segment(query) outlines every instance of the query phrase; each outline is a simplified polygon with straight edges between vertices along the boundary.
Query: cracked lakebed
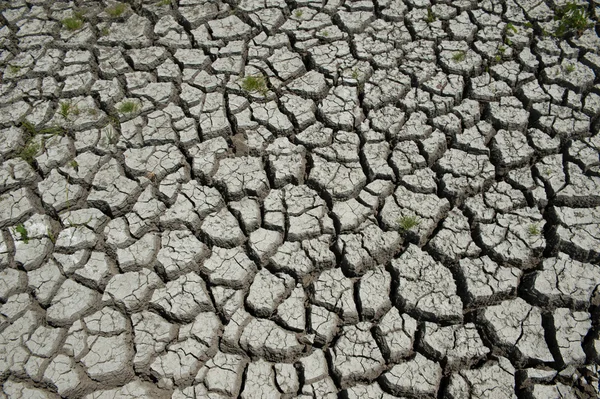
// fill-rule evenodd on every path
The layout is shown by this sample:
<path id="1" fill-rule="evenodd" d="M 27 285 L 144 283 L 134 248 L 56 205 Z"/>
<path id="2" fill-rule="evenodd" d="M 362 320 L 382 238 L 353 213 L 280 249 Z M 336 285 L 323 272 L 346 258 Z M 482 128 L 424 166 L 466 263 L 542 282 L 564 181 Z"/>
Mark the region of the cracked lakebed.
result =
<path id="1" fill-rule="evenodd" d="M 538 1 L 322 0 L 184 0 L 78 1 L 0 0 L 0 398 L 386 398 L 503 399 L 598 398 L 600 353 L 600 38 L 597 24 L 600 8 L 593 2 Z"/>

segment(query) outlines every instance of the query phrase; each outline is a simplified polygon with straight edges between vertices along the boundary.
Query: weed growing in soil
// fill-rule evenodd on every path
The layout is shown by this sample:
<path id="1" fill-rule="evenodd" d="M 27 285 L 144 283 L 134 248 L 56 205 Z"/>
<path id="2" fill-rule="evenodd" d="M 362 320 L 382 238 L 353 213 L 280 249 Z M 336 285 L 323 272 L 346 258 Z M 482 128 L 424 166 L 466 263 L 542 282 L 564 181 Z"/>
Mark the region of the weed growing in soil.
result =
<path id="1" fill-rule="evenodd" d="M 266 79 L 262 76 L 246 76 L 242 81 L 242 89 L 248 92 L 258 92 L 265 96 L 266 96 L 268 89 L 266 85 Z"/>
<path id="2" fill-rule="evenodd" d="M 63 25 L 64 28 L 70 31 L 74 31 L 78 30 L 82 27 L 84 23 L 83 18 L 79 15 L 75 16 L 75 15 L 72 17 L 66 18 L 61 21 Z"/>
<path id="3" fill-rule="evenodd" d="M 403 231 L 407 231 L 418 225 L 420 222 L 416 216 L 412 215 L 408 216 L 404 216 L 402 217 L 398 220 L 400 229 Z"/>
<path id="4" fill-rule="evenodd" d="M 113 18 L 117 18 L 119 17 L 125 12 L 126 8 L 126 4 L 122 3 L 119 2 L 110 7 L 106 8 L 105 11 L 107 14 Z"/>
<path id="5" fill-rule="evenodd" d="M 26 244 L 28 244 L 29 241 L 28 232 L 24 225 L 22 224 L 18 224 L 15 228 L 15 232 L 19 234 L 22 241 Z"/>
<path id="6" fill-rule="evenodd" d="M 555 31 L 555 35 L 558 37 L 563 37 L 570 34 L 574 34 L 581 35 L 584 30 L 592 26 L 593 24 L 588 18 L 588 14 L 584 6 L 574 2 L 570 2 L 558 9 L 555 14 L 555 20 L 559 22 L 558 26 Z"/>
<path id="7" fill-rule="evenodd" d="M 121 113 L 125 114 L 134 113 L 138 111 L 140 107 L 139 104 L 133 101 L 125 101 L 120 105 L 118 109 Z"/>
<path id="8" fill-rule="evenodd" d="M 466 53 L 463 51 L 456 51 L 452 56 L 453 61 L 458 63 L 459 62 L 464 61 L 466 57 Z"/>
<path id="9" fill-rule="evenodd" d="M 528 226 L 528 232 L 530 236 L 538 236 L 540 235 L 540 231 L 538 226 L 536 224 L 532 224 Z"/>

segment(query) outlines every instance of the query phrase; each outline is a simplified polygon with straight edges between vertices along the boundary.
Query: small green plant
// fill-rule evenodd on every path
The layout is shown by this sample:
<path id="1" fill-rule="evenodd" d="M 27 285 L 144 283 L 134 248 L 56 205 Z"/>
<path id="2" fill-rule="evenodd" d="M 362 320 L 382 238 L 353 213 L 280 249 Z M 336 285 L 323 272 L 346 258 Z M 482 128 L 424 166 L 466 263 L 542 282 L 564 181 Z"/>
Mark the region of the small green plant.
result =
<path id="1" fill-rule="evenodd" d="M 105 10 L 106 13 L 113 18 L 117 18 L 119 17 L 125 12 L 126 8 L 126 4 L 118 2 L 114 4 L 114 5 L 107 8 Z"/>
<path id="2" fill-rule="evenodd" d="M 500 46 L 499 45 L 498 50 L 499 55 L 504 55 L 506 51 L 506 47 L 502 46 Z"/>
<path id="3" fill-rule="evenodd" d="M 162 0 L 157 4 L 160 6 L 167 6 L 171 4 L 171 0 Z"/>
<path id="4" fill-rule="evenodd" d="M 19 73 L 22 68 L 21 66 L 13 65 L 9 65 L 9 70 L 13 75 Z"/>
<path id="5" fill-rule="evenodd" d="M 47 235 L 51 242 L 54 244 L 56 243 L 56 237 L 54 233 L 48 228 L 47 231 Z"/>
<path id="6" fill-rule="evenodd" d="M 69 120 L 72 115 L 77 116 L 81 113 L 77 105 L 73 105 L 71 101 L 64 101 L 66 102 L 61 102 L 59 105 L 59 113 L 65 120 Z"/>
<path id="7" fill-rule="evenodd" d="M 78 30 L 83 26 L 84 22 L 83 18 L 79 15 L 74 15 L 74 16 L 67 18 L 66 18 L 61 21 L 63 25 L 64 28 L 70 31 L 74 31 Z"/>
<path id="8" fill-rule="evenodd" d="M 419 225 L 420 222 L 417 217 L 413 215 L 408 215 L 410 216 L 405 216 L 401 217 L 398 221 L 400 229 L 405 232 L 409 230 L 418 225 Z"/>
<path id="9" fill-rule="evenodd" d="M 26 244 L 28 244 L 29 241 L 28 232 L 24 225 L 22 224 L 18 224 L 15 228 L 16 234 L 17 232 L 20 236 L 20 239 Z"/>
<path id="10" fill-rule="evenodd" d="M 77 161 L 74 159 L 69 162 L 69 164 L 70 166 L 77 171 L 78 170 L 78 166 L 79 166 Z"/>
<path id="11" fill-rule="evenodd" d="M 19 154 L 19 157 L 29 164 L 32 165 L 35 157 L 39 151 L 40 149 L 40 145 L 32 140 L 29 140 Z"/>
<path id="12" fill-rule="evenodd" d="M 576 68 L 574 64 L 570 63 L 568 63 L 564 68 L 567 74 L 569 74 L 575 71 Z"/>
<path id="13" fill-rule="evenodd" d="M 465 51 L 456 51 L 452 56 L 452 60 L 457 63 L 465 60 L 466 56 L 466 55 Z"/>
<path id="14" fill-rule="evenodd" d="M 514 34 L 518 33 L 518 29 L 511 23 L 510 22 L 506 24 L 505 30 L 507 35 L 509 36 L 513 36 Z"/>
<path id="15" fill-rule="evenodd" d="M 296 10 L 294 15 L 295 15 L 296 18 L 301 18 L 303 14 L 303 11 L 301 10 Z"/>
<path id="16" fill-rule="evenodd" d="M 495 63 L 500 63 L 502 60 L 502 56 L 500 54 L 496 54 L 498 55 L 495 55 L 494 60 Z"/>
<path id="17" fill-rule="evenodd" d="M 119 139 L 118 135 L 115 132 L 113 126 L 109 124 L 109 125 L 106 126 L 105 134 L 106 136 L 105 141 L 106 139 L 106 145 L 114 145 L 118 143 Z"/>
<path id="18" fill-rule="evenodd" d="M 530 29 L 532 29 L 533 28 L 533 24 L 531 22 L 527 21 L 526 23 L 525 21 L 524 27 Z"/>
<path id="19" fill-rule="evenodd" d="M 326 30 L 324 30 L 321 32 L 322 36 L 327 37 L 329 36 L 329 32 Z"/>
<path id="20" fill-rule="evenodd" d="M 569 2 L 564 6 L 559 8 L 555 14 L 555 20 L 559 22 L 558 26 L 555 31 L 555 35 L 558 37 L 563 37 L 570 34 L 574 34 L 581 35 L 585 29 L 593 25 L 588 18 L 588 14 L 584 6 L 573 2 Z"/>
<path id="21" fill-rule="evenodd" d="M 360 76 L 360 71 L 356 68 L 355 67 L 352 71 L 351 77 L 355 80 L 359 80 Z"/>
<path id="22" fill-rule="evenodd" d="M 540 231 L 538 225 L 536 224 L 530 224 L 528 227 L 528 234 L 531 236 L 538 236 L 540 235 Z"/>
<path id="23" fill-rule="evenodd" d="M 131 101 L 125 101 L 120 105 L 118 109 L 121 113 L 126 114 L 134 113 L 138 111 L 140 107 L 140 106 L 137 102 Z"/>
<path id="24" fill-rule="evenodd" d="M 428 23 L 433 23 L 436 19 L 436 18 L 432 11 L 431 7 L 428 7 L 427 10 L 427 16 L 425 20 Z"/>
<path id="25" fill-rule="evenodd" d="M 110 33 L 110 31 L 108 27 L 103 27 L 100 31 L 100 35 L 103 36 L 108 36 Z"/>
<path id="26" fill-rule="evenodd" d="M 242 89 L 248 92 L 259 92 L 265 97 L 268 91 L 268 90 L 264 76 L 246 76 L 242 81 Z"/>

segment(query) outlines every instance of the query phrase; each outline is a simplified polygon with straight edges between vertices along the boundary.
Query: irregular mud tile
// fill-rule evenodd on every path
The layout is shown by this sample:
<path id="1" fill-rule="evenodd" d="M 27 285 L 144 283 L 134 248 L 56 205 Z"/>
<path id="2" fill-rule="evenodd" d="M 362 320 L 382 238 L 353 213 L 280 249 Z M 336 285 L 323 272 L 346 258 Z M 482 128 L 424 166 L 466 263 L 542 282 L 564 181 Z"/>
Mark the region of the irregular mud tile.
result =
<path id="1" fill-rule="evenodd" d="M 203 260 L 209 257 L 210 251 L 208 247 L 200 241 L 188 230 L 173 230 L 162 233 L 160 248 L 156 256 L 158 272 L 168 280 L 173 280 L 188 272 L 195 271 L 199 271 L 199 265 L 203 263 Z"/>
<path id="2" fill-rule="evenodd" d="M 294 365 L 285 363 L 276 363 L 274 367 L 276 375 L 276 382 L 278 387 L 283 394 L 293 395 L 297 393 L 300 387 L 300 385 L 298 377 L 298 373 Z"/>
<path id="3" fill-rule="evenodd" d="M 545 340 L 545 334 L 542 325 L 542 316 L 540 308 L 531 306 L 521 298 L 504 301 L 498 305 L 490 306 L 482 310 L 478 316 L 479 322 L 483 324 L 490 339 L 504 351 L 516 355 L 519 361 L 552 362 L 553 358 Z"/>
<path id="4" fill-rule="evenodd" d="M 97 207 L 101 209 L 109 209 L 111 213 L 118 215 L 124 213 L 141 192 L 141 188 L 138 183 L 126 177 L 122 167 L 115 158 L 111 158 L 111 160 L 100 167 L 92 182 L 92 187 L 86 201 L 93 207 Z"/>
<path id="5" fill-rule="evenodd" d="M 460 260 L 458 272 L 459 278 L 465 286 L 466 290 L 465 296 L 469 305 L 476 306 L 491 304 L 507 298 L 515 296 L 517 288 L 523 272 L 515 267 L 501 266 L 492 260 L 487 255 L 480 258 L 465 258 Z"/>
<path id="6" fill-rule="evenodd" d="M 11 268 L 4 268 L 0 273 L 0 301 L 5 302 L 11 296 L 25 291 L 28 285 L 29 284 L 34 287 L 41 285 L 35 281 L 29 283 L 29 281 L 32 277 L 23 271 Z M 56 271 L 60 275 L 58 268 L 54 270 L 48 270 L 48 277 L 39 278 L 36 280 L 42 283 L 54 276 Z M 49 269 L 56 264 L 53 262 L 49 263 Z"/>
<path id="7" fill-rule="evenodd" d="M 82 370 L 73 359 L 60 353 L 51 361 L 46 370 L 43 377 L 44 382 L 48 383 L 55 387 L 61 397 L 75 395 L 79 396 L 90 390 L 92 383 Z"/>
<path id="8" fill-rule="evenodd" d="M 557 308 L 552 315 L 556 340 L 560 354 L 561 361 L 565 364 L 570 365 L 583 365 L 586 361 L 586 355 L 583 348 L 583 342 L 593 324 L 589 313 L 585 312 L 574 312 L 566 308 Z"/>
<path id="9" fill-rule="evenodd" d="M 295 334 L 283 329 L 270 320 L 252 318 L 248 324 L 244 328 L 239 340 L 241 348 L 252 356 L 258 356 L 273 361 L 289 361 L 297 357 L 304 350 L 305 346 L 299 342 Z"/>
<path id="10" fill-rule="evenodd" d="M 216 184 L 220 186 L 226 192 L 228 197 L 233 200 L 239 200 L 245 195 L 250 195 L 263 197 L 268 193 L 269 186 L 266 174 L 263 168 L 260 158 L 244 157 L 238 158 L 227 158 L 220 161 L 217 172 L 213 177 Z"/>
<path id="11" fill-rule="evenodd" d="M 136 176 L 151 176 L 151 180 L 160 181 L 167 175 L 175 171 L 184 165 L 185 160 L 182 153 L 174 145 L 168 144 L 157 146 L 148 146 L 137 149 L 138 148 L 129 149 L 124 152 L 125 164 Z M 150 136 L 146 132 L 143 137 Z"/>
<path id="12" fill-rule="evenodd" d="M 443 259 L 455 262 L 462 258 L 478 256 L 481 250 L 474 242 L 471 235 L 471 229 L 467 219 L 459 209 L 455 208 L 448 213 L 442 224 L 442 229 L 438 231 L 436 235 L 430 240 L 428 244 L 435 254 Z"/>
<path id="13" fill-rule="evenodd" d="M 347 388 L 344 393 L 348 399 L 370 398 L 377 399 L 391 399 L 395 397 L 395 396 L 389 394 L 382 390 L 380 386 L 377 382 L 375 382 L 369 385 L 365 385 L 359 384 L 352 387 Z"/>
<path id="14" fill-rule="evenodd" d="M 260 228 L 262 219 L 261 211 L 259 203 L 254 199 L 246 197 L 239 201 L 229 202 L 228 205 L 231 211 L 238 219 L 243 230 L 248 234 Z"/>
<path id="15" fill-rule="evenodd" d="M 41 305 L 45 306 L 49 305 L 51 301 L 66 278 L 61 273 L 58 263 L 54 259 L 50 259 L 39 268 L 35 270 L 27 272 L 26 283 L 33 292 L 36 299 Z M 12 286 L 18 290 L 19 286 L 20 285 Z M 6 269 L 10 271 L 14 269 Z"/>
<path id="16" fill-rule="evenodd" d="M 324 75 L 315 70 L 311 70 L 301 76 L 296 78 L 285 86 L 292 92 L 305 98 L 320 99 L 324 98 L 329 90 L 329 89 L 326 83 Z"/>
<path id="17" fill-rule="evenodd" d="M 398 305 L 409 312 L 427 320 L 457 322 L 463 319 L 463 304 L 457 293 L 456 285 L 451 271 L 414 245 L 410 244 L 406 251 L 398 259 L 393 259 L 391 265 L 394 273 L 397 277 L 399 283 L 397 289 Z M 441 280 L 444 284 L 440 285 Z"/>
<path id="18" fill-rule="evenodd" d="M 402 240 L 401 236 L 395 231 L 388 232 L 381 230 L 375 223 L 365 222 L 356 233 L 339 235 L 336 244 L 337 251 L 342 255 L 343 261 L 341 266 L 344 271 L 350 275 L 355 275 L 360 276 L 378 264 L 384 264 L 390 260 L 396 252 Z"/>
<path id="19" fill-rule="evenodd" d="M 406 314 L 400 314 L 397 308 L 392 307 L 380 320 L 375 330 L 375 336 L 383 354 L 388 362 L 397 363 L 402 361 L 401 359 L 405 358 L 413 353 L 413 346 L 415 338 L 415 334 L 417 329 L 417 320 Z"/>
<path id="20" fill-rule="evenodd" d="M 533 267 L 537 264 L 546 246 L 546 241 L 542 233 L 546 222 L 537 208 L 524 208 L 504 214 L 496 214 L 495 223 L 488 224 L 482 223 L 476 225 L 475 233 L 484 248 L 489 251 L 493 259 L 509 263 L 525 269 Z"/>
<path id="21" fill-rule="evenodd" d="M 239 247 L 228 249 L 217 247 L 213 247 L 211 257 L 205 260 L 201 268 L 201 272 L 207 275 L 211 284 L 222 285 L 236 289 L 240 289 L 247 288 L 251 283 L 257 271 L 257 266 L 247 255 L 243 247 Z"/>
<path id="22" fill-rule="evenodd" d="M 287 299 L 286 299 L 278 306 L 276 311 L 277 315 L 277 319 L 284 327 L 295 331 L 302 332 L 306 327 L 306 311 L 305 307 L 306 295 L 301 285 L 297 284 L 296 286 Z"/>
<path id="23" fill-rule="evenodd" d="M 159 288 L 155 290 L 149 303 L 165 314 L 170 318 L 180 322 L 191 322 L 201 312 L 214 310 L 212 302 L 205 284 L 202 278 L 195 273 L 192 272 L 181 276 L 175 280 L 167 283 L 164 288 Z"/>
<path id="24" fill-rule="evenodd" d="M 334 203 L 332 211 L 335 218 L 340 227 L 339 228 L 340 232 L 348 232 L 354 230 L 364 222 L 372 213 L 371 209 L 362 204 L 353 198 L 347 201 Z"/>
<path id="25" fill-rule="evenodd" d="M 497 129 L 507 129 L 516 141 L 512 146 L 512 150 L 516 152 L 516 159 L 522 158 L 527 155 L 531 156 L 532 149 L 526 145 L 526 140 L 515 133 L 515 131 L 524 132 L 528 126 L 530 113 L 523 108 L 523 104 L 516 97 L 504 96 L 497 102 L 491 102 L 489 105 L 490 119 Z M 498 151 L 502 154 L 508 153 L 503 147 L 503 143 L 500 141 Z M 509 157 L 508 159 L 503 159 L 504 163 L 509 166 L 511 161 L 516 162 Z M 507 149 L 509 153 L 511 149 Z"/>
<path id="26" fill-rule="evenodd" d="M 284 236 L 279 232 L 260 228 L 250 234 L 248 243 L 251 253 L 261 264 L 265 263 L 267 259 L 275 253 L 277 249 L 283 242 Z"/>
<path id="27" fill-rule="evenodd" d="M 553 213 L 558 223 L 555 233 L 555 240 L 557 240 L 559 250 L 565 252 L 581 261 L 591 261 L 597 259 L 600 255 L 600 251 L 598 251 L 600 238 L 600 223 L 598 223 L 600 216 L 600 207 L 588 208 L 553 207 Z"/>
<path id="28" fill-rule="evenodd" d="M 491 140 L 491 160 L 498 166 L 499 170 L 504 172 L 508 170 L 524 166 L 530 162 L 535 152 L 533 148 L 528 145 L 526 135 L 519 131 L 509 131 L 500 129 Z M 512 116 L 512 111 L 507 113 Z"/>
<path id="29" fill-rule="evenodd" d="M 338 339 L 330 352 L 332 359 L 333 371 L 340 379 L 340 383 L 342 388 L 352 385 L 357 381 L 370 382 L 379 376 L 384 371 L 385 361 L 370 331 L 372 326 L 372 323 L 362 322 L 354 326 L 348 326 L 343 328 Z"/>
<path id="30" fill-rule="evenodd" d="M 311 384 L 305 384 L 302 389 L 302 394 L 299 398 L 305 399 L 317 397 L 327 399 L 334 399 L 337 397 L 337 393 L 338 389 L 330 376 L 325 378 Z"/>
<path id="31" fill-rule="evenodd" d="M 3 383 L 3 393 L 8 397 L 13 398 L 25 398 L 48 399 L 57 399 L 60 397 L 55 394 L 23 383 L 12 380 L 8 380 Z"/>
<path id="32" fill-rule="evenodd" d="M 450 208 L 450 204 L 447 199 L 440 199 L 436 194 L 429 194 L 415 193 L 400 185 L 395 191 L 393 195 L 386 198 L 380 214 L 383 223 L 386 229 L 398 231 L 413 236 L 420 246 L 425 244 L 426 240 L 431 234 L 441 219 L 445 217 Z M 417 225 L 410 226 L 407 224 L 412 224 L 413 220 Z"/>
<path id="33" fill-rule="evenodd" d="M 382 375 L 381 380 L 381 384 L 395 395 L 425 396 L 426 395 L 434 397 L 437 394 L 442 376 L 442 369 L 438 363 L 429 360 L 418 352 L 413 359 L 396 365 Z"/>
<path id="34" fill-rule="evenodd" d="M 590 118 L 582 112 L 548 102 L 532 104 L 532 114 L 537 118 L 540 129 L 553 136 L 558 135 L 559 137 L 567 139 L 573 136 L 584 135 L 588 135 L 590 124 Z"/>
<path id="35" fill-rule="evenodd" d="M 92 311 L 98 307 L 100 303 L 101 296 L 98 292 L 79 284 L 72 280 L 67 279 L 60 287 L 51 301 L 50 306 L 47 310 L 46 315 L 48 322 L 58 326 L 71 324 L 80 317 Z"/>
<path id="36" fill-rule="evenodd" d="M 92 252 L 88 260 L 85 265 L 75 271 L 71 277 L 82 284 L 94 289 L 102 292 L 112 276 L 118 273 L 118 271 L 112 260 L 106 256 L 105 252 Z"/>
<path id="37" fill-rule="evenodd" d="M 237 220 L 226 208 L 222 208 L 219 212 L 214 213 L 207 216 L 201 226 L 201 231 L 213 245 L 231 248 L 242 244 L 246 238 L 240 228 Z"/>
<path id="38" fill-rule="evenodd" d="M 515 370 L 509 360 L 503 357 L 499 357 L 498 361 L 490 361 L 479 368 L 460 371 L 451 375 L 445 394 L 448 399 L 454 399 L 463 398 L 468 399 L 483 398 L 490 399 L 494 398 L 503 399 L 516 399 L 515 390 L 515 380 L 514 378 Z"/>
<path id="39" fill-rule="evenodd" d="M 15 225 L 23 221 L 37 210 L 37 203 L 36 198 L 28 188 L 21 188 L 4 194 L 0 198 L 0 227 L 4 228 L 8 226 Z"/>
<path id="40" fill-rule="evenodd" d="M 329 376 L 329 373 L 327 361 L 325 354 L 322 349 L 314 349 L 312 354 L 299 359 L 300 368 L 305 386 L 313 383 Z"/>
<path id="41" fill-rule="evenodd" d="M 146 311 L 132 314 L 131 318 L 133 327 L 133 337 L 135 352 L 133 359 L 133 364 L 137 372 L 146 370 L 158 354 L 162 353 L 167 345 L 175 339 L 177 332 L 177 325 L 169 323 L 160 316 L 152 312 Z"/>
<path id="42" fill-rule="evenodd" d="M 337 312 L 345 323 L 354 323 L 358 322 L 358 314 L 354 300 L 354 288 L 353 281 L 345 277 L 341 269 L 337 268 L 323 271 L 318 278 L 313 284 L 314 299 L 314 303 L 327 308 L 332 311 Z"/>
<path id="43" fill-rule="evenodd" d="M 210 359 L 206 363 L 199 371 L 195 380 L 198 382 L 203 382 L 209 392 L 230 397 L 237 397 L 240 391 L 242 383 L 243 373 L 249 360 L 245 357 L 240 355 L 224 353 L 219 351 Z"/>
<path id="44" fill-rule="evenodd" d="M 247 399 L 263 397 L 274 398 L 280 398 L 281 394 L 277 388 L 275 377 L 275 372 L 271 363 L 269 363 L 261 359 L 251 362 L 247 366 L 245 382 L 240 395 L 241 399 Z"/>
<path id="45" fill-rule="evenodd" d="M 166 397 L 167 392 L 159 390 L 156 386 L 148 382 L 137 379 L 121 387 L 104 390 L 99 390 L 84 397 L 86 399 L 109 399 L 118 397 L 124 399 L 131 399 L 143 397 L 150 397 L 159 398 Z"/>
<path id="46" fill-rule="evenodd" d="M 442 186 L 445 194 L 457 200 L 461 200 L 468 196 L 475 194 L 481 191 L 486 183 L 491 181 L 495 175 L 495 170 L 493 166 L 490 162 L 488 156 L 471 154 L 457 149 L 449 149 L 444 155 L 433 167 L 434 171 L 442 174 Z"/>
<path id="47" fill-rule="evenodd" d="M 89 351 L 80 361 L 84 366 L 86 372 L 91 379 L 98 381 L 110 381 L 115 383 L 127 381 L 134 376 L 131 360 L 133 353 L 133 349 L 129 342 L 130 338 L 129 334 L 123 333 L 119 335 L 109 337 L 99 336 L 95 338 L 89 347 Z"/>
<path id="48" fill-rule="evenodd" d="M 338 327 L 342 322 L 336 314 L 327 310 L 326 308 L 315 305 L 311 305 L 310 312 L 310 328 L 313 333 L 316 334 L 315 338 L 315 342 L 321 343 L 323 346 L 329 344 L 333 339 L 337 333 Z"/>
<path id="49" fill-rule="evenodd" d="M 319 111 L 328 126 L 335 128 L 346 130 L 351 130 L 361 122 L 364 117 L 360 108 L 356 90 L 346 86 L 336 86 L 322 102 L 319 107 Z"/>
<path id="50" fill-rule="evenodd" d="M 390 300 L 390 294 L 392 278 L 383 266 L 379 265 L 374 269 L 369 271 L 362 276 L 358 284 L 358 296 L 360 303 L 360 308 L 361 318 L 368 320 L 379 319 L 390 310 L 392 304 Z"/>
<path id="51" fill-rule="evenodd" d="M 427 353 L 440 361 L 443 361 L 447 369 L 457 369 L 477 363 L 488 355 L 490 351 L 483 343 L 474 323 L 468 323 L 463 326 L 441 326 L 434 323 L 426 322 L 423 332 L 422 344 L 424 349 Z"/>
<path id="52" fill-rule="evenodd" d="M 293 145 L 287 138 L 283 137 L 277 139 L 266 148 L 266 151 L 269 155 L 268 161 L 270 177 L 274 183 L 274 188 L 280 188 L 289 183 L 300 185 L 304 184 L 305 166 L 306 168 L 305 149 L 303 146 Z"/>
<path id="53" fill-rule="evenodd" d="M 294 129 L 294 126 L 287 116 L 279 110 L 278 105 L 275 101 L 270 101 L 264 104 L 260 103 L 252 103 L 251 105 L 252 117 L 258 122 L 270 130 L 273 131 L 279 132 L 280 135 L 288 135 L 292 133 Z"/>
<path id="54" fill-rule="evenodd" d="M 83 320 L 87 328 L 91 334 L 103 334 L 110 335 L 119 334 L 126 331 L 128 328 L 127 320 L 123 314 L 111 307 L 103 307 L 102 309 L 84 318 Z"/>
<path id="55" fill-rule="evenodd" d="M 589 263 L 583 263 L 571 258 L 563 253 L 559 253 L 557 257 L 545 259 L 543 263 L 543 268 L 532 275 L 532 298 L 540 304 L 560 307 L 564 306 L 579 310 L 585 310 L 591 305 L 597 305 L 600 301 L 598 289 L 600 285 L 600 270 L 595 266 Z"/>
<path id="56" fill-rule="evenodd" d="M 196 375 L 202 364 L 215 355 L 217 351 L 217 341 L 222 329 L 220 321 L 214 313 L 206 312 L 198 315 L 192 323 L 180 326 L 177 340 L 169 344 L 164 352 L 153 361 L 150 366 L 151 374 L 158 379 L 158 386 L 170 389 L 175 385 L 190 384 Z"/>
<path id="57" fill-rule="evenodd" d="M 264 268 L 256 274 L 252 283 L 250 286 L 248 295 L 246 299 L 246 303 L 251 312 L 260 317 L 270 317 L 278 306 L 288 297 L 291 292 L 294 282 L 293 278 L 285 274 L 273 274 Z"/>
<path id="58" fill-rule="evenodd" d="M 109 305 L 113 304 L 117 306 L 123 307 L 129 311 L 138 311 L 147 305 L 154 289 L 162 286 L 162 282 L 158 276 L 153 272 L 147 269 L 142 269 L 137 272 L 129 272 L 113 276 L 109 281 L 105 289 L 102 298 L 102 302 Z"/>
<path id="59" fill-rule="evenodd" d="M 10 159 L 0 165 L 0 190 L 3 191 L 13 190 L 21 186 L 29 185 L 37 180 L 35 170 L 27 162 L 22 159 Z M 49 170 L 43 171 L 46 175 L 49 171 Z"/>

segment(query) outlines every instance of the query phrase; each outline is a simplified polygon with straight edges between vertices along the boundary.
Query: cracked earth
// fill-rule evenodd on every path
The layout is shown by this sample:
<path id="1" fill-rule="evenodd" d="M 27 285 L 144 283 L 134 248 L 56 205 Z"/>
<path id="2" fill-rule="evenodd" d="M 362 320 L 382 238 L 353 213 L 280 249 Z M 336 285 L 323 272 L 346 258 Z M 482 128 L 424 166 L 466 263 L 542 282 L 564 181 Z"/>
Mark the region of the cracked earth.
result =
<path id="1" fill-rule="evenodd" d="M 554 12 L 567 2 L 535 0 L 434 1 L 424 0 L 132 0 L 128 2 L 13 0 L 0 2 L 0 398 L 339 398 L 538 399 L 599 397 L 600 327 L 600 72 L 599 4 L 582 1 L 592 24 L 559 40 Z"/>

